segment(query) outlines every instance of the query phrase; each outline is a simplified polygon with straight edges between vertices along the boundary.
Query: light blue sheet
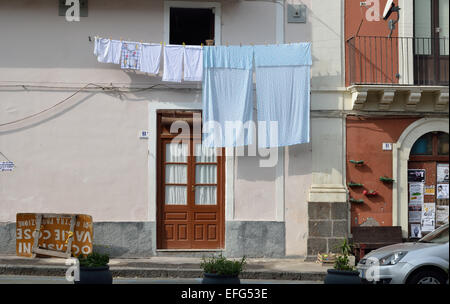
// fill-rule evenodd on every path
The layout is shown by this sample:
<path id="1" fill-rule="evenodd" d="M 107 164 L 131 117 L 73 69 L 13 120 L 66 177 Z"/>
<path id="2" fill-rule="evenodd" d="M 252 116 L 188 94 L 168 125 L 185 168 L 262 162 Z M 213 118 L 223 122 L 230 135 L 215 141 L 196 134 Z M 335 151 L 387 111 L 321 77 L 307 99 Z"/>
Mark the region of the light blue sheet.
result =
<path id="1" fill-rule="evenodd" d="M 255 57 L 255 63 L 256 67 L 271 66 L 295 66 L 312 65 L 311 52 L 311 43 L 295 43 L 291 44 L 271 45 L 260 45 L 254 47 Z"/>
<path id="2" fill-rule="evenodd" d="M 310 141 L 310 74 L 311 56 L 309 43 L 300 43 L 302 44 L 259 46 L 255 46 L 256 80 L 256 87 L 258 119 L 258 147 L 275 147 L 306 143 Z M 271 122 L 276 124 L 275 129 Z"/>
<path id="3" fill-rule="evenodd" d="M 253 46 L 205 46 L 203 49 L 203 68 L 225 68 L 244 69 L 251 70 L 253 67 Z"/>
<path id="4" fill-rule="evenodd" d="M 251 129 L 246 128 L 246 124 L 252 121 L 252 108 L 253 100 L 252 77 L 252 71 L 253 51 L 252 47 L 227 46 L 219 46 L 215 47 L 204 47 L 203 86 L 202 92 L 203 112 L 203 145 L 209 147 L 232 147 L 248 145 L 253 142 L 253 134 Z"/>

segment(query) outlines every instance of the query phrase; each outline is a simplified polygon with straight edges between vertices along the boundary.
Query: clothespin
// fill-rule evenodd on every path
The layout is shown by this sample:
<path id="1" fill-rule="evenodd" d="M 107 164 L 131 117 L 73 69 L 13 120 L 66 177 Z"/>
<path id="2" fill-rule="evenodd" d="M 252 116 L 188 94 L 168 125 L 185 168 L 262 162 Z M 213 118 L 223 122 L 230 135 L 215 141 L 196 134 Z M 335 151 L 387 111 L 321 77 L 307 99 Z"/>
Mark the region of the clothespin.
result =
<path id="1" fill-rule="evenodd" d="M 242 43 L 240 43 L 240 47 L 242 47 Z"/>
<path id="2" fill-rule="evenodd" d="M 121 43 L 123 40 L 123 38 L 121 36 L 120 39 Z"/>
<path id="3" fill-rule="evenodd" d="M 186 46 L 187 45 L 183 42 L 182 44 L 184 48 Z"/>
<path id="4" fill-rule="evenodd" d="M 203 43 L 201 43 L 201 48 L 203 48 Z"/>

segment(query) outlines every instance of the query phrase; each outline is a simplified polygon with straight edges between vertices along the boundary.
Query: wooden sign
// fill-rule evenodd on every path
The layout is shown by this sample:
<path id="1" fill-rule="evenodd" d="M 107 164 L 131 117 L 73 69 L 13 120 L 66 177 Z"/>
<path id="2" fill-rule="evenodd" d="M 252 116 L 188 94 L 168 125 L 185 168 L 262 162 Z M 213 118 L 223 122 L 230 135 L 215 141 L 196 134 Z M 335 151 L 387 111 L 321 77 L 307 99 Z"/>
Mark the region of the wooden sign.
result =
<path id="1" fill-rule="evenodd" d="M 93 245 L 93 226 L 92 217 L 88 215 L 76 214 L 51 214 L 29 213 L 20 213 L 16 215 L 16 252 L 18 256 L 30 257 L 34 257 L 38 254 L 43 255 L 61 257 L 67 258 L 72 256 L 87 255 L 92 253 Z"/>

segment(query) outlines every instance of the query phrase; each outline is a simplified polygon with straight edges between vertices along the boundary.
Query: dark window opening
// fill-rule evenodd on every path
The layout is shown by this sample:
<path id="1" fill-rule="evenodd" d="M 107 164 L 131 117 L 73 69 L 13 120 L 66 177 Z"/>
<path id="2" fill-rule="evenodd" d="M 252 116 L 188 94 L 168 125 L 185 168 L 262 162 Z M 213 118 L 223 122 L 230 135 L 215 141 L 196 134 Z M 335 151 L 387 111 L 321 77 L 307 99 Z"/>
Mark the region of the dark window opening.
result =
<path id="1" fill-rule="evenodd" d="M 184 43 L 187 45 L 199 45 L 203 44 L 206 45 L 206 40 L 214 40 L 214 30 L 215 16 L 212 8 L 203 9 L 193 8 L 170 8 L 170 36 L 169 38 L 170 44 L 176 44 L 180 45 Z"/>

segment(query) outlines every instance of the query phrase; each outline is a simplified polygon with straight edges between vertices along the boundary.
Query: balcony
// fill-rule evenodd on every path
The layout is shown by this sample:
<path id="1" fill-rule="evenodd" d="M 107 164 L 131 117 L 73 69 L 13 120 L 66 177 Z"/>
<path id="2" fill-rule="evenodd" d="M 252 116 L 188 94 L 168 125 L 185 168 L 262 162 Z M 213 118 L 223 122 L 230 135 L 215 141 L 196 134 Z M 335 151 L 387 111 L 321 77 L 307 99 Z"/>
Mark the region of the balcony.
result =
<path id="1" fill-rule="evenodd" d="M 370 36 L 351 37 L 346 43 L 346 82 L 352 95 L 353 109 L 361 109 L 367 104 L 367 100 L 377 100 L 379 110 L 389 110 L 395 99 L 402 95 L 401 100 L 405 100 L 403 110 L 416 110 L 416 106 L 423 98 L 432 99 L 435 105 L 433 111 L 441 111 L 446 109 L 448 105 L 449 67 L 449 38 L 386 37 Z"/>
<path id="2" fill-rule="evenodd" d="M 351 37 L 347 42 L 347 83 L 354 85 L 364 84 L 371 85 L 415 85 L 438 86 L 449 86 L 449 38 L 443 38 L 387 37 L 367 36 Z"/>

